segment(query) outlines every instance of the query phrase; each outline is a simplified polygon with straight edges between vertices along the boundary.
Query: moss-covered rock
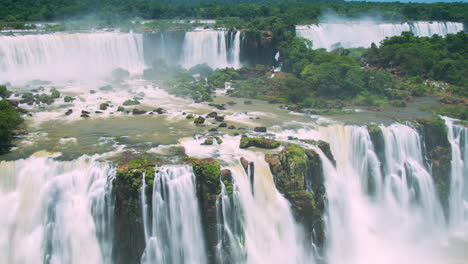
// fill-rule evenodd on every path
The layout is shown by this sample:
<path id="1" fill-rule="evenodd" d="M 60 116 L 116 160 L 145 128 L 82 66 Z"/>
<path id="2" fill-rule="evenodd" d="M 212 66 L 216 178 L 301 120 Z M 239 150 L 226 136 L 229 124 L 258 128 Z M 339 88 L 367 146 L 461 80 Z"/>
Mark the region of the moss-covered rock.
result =
<path id="1" fill-rule="evenodd" d="M 196 178 L 197 197 L 199 202 L 202 218 L 202 222 L 207 248 L 209 252 L 210 259 L 214 259 L 217 240 L 216 233 L 217 222 L 216 213 L 216 201 L 218 196 L 221 192 L 221 187 L 220 178 L 221 172 L 220 163 L 211 158 L 202 159 L 186 158 L 187 162 L 192 165 Z"/>
<path id="2" fill-rule="evenodd" d="M 145 176 L 145 180 L 147 185 L 146 192 L 148 200 L 151 201 L 152 193 L 152 189 L 155 172 L 155 167 L 156 163 L 147 157 L 134 157 L 131 155 L 126 155 L 118 164 L 116 172 L 116 177 L 114 181 L 115 203 L 115 226 L 114 249 L 114 261 L 119 264 L 130 263 L 139 263 L 141 257 L 145 248 L 145 241 L 142 216 L 141 201 L 140 201 L 143 176 Z"/>
<path id="3" fill-rule="evenodd" d="M 259 148 L 272 149 L 276 148 L 280 146 L 280 142 L 276 141 L 276 140 L 264 138 L 252 137 L 243 136 L 241 139 L 240 144 L 240 148 L 258 147 Z"/>
<path id="4" fill-rule="evenodd" d="M 198 116 L 198 117 L 194 119 L 194 123 L 197 124 L 203 124 L 205 122 L 205 118 L 201 117 L 203 116 Z"/>
<path id="5" fill-rule="evenodd" d="M 318 154 L 312 149 L 306 149 L 300 146 L 293 144 L 287 144 L 279 154 L 269 154 L 265 155 L 265 160 L 269 165 L 274 178 L 277 189 L 290 201 L 296 220 L 303 224 L 306 229 L 309 238 L 314 240 L 315 244 L 321 247 L 325 240 L 324 226 L 322 218 L 325 206 L 325 192 L 321 160 Z"/>
<path id="6" fill-rule="evenodd" d="M 428 118 L 422 118 L 417 120 L 418 124 L 420 124 L 420 129 L 422 133 L 425 145 L 425 149 L 428 167 L 432 168 L 432 176 L 444 208 L 447 208 L 450 183 L 451 153 L 451 147 L 448 138 L 448 131 L 444 120 L 439 116 L 435 116 Z"/>

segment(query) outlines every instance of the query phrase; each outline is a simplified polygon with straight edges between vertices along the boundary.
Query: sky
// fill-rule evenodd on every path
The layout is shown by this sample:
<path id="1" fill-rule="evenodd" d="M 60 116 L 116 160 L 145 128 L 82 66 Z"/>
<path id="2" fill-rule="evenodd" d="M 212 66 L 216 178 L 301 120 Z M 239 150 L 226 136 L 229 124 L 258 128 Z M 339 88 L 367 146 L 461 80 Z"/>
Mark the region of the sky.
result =
<path id="1" fill-rule="evenodd" d="M 459 2 L 463 2 L 468 3 L 468 0 L 400 0 L 399 2 L 405 3 L 409 2 L 422 3 L 433 3 L 442 2 L 446 3 Z M 364 1 L 374 2 L 396 2 L 398 1 L 386 0 L 366 0 Z M 346 0 L 349 1 L 362 1 L 364 0 Z"/>

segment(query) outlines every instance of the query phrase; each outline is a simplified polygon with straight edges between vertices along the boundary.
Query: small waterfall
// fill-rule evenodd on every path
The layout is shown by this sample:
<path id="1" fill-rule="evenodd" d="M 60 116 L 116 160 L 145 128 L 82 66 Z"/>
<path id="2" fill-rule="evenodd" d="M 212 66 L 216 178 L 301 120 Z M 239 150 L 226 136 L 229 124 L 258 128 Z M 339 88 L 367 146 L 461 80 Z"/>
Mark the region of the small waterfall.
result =
<path id="1" fill-rule="evenodd" d="M 450 118 L 444 117 L 446 125 L 448 129 L 448 138 L 451 145 L 452 153 L 450 183 L 450 191 L 449 204 L 450 208 L 449 223 L 451 228 L 458 232 L 466 232 L 468 224 L 468 128 L 460 124 L 456 124 L 456 120 Z"/>
<path id="2" fill-rule="evenodd" d="M 101 33 L 63 33 L 13 36 L 0 36 L 0 77 L 1 81 L 19 82 L 37 79 L 58 80 L 86 80 L 104 77 L 116 68 L 123 68 L 133 73 L 140 73 L 145 67 L 143 52 L 143 40 L 141 34 L 109 32 Z"/>
<path id="3" fill-rule="evenodd" d="M 417 36 L 431 36 L 435 34 L 443 36 L 463 31 L 463 23 L 451 22 L 420 22 L 396 24 L 388 23 L 379 24 L 374 22 L 362 21 L 343 23 L 325 23 L 309 25 L 302 25 L 296 26 L 296 35 L 313 41 L 313 48 L 317 49 L 322 48 L 329 50 L 341 47 L 347 48 L 362 47 L 369 47 L 373 43 L 378 45 L 380 41 L 388 37 L 399 35 L 405 31 L 410 31 Z"/>
<path id="4" fill-rule="evenodd" d="M 205 63 L 214 68 L 224 68 L 229 67 L 240 68 L 240 32 L 234 32 L 234 40 L 230 36 L 230 32 L 221 30 L 203 29 L 196 29 L 198 30 L 186 32 L 181 59 L 181 65 L 187 69 L 196 65 Z"/>
<path id="5" fill-rule="evenodd" d="M 147 214 L 146 203 L 143 199 L 143 209 L 145 221 L 144 226 L 146 242 L 146 248 L 142 258 L 141 263 L 207 263 L 206 252 L 204 242 L 198 203 L 195 186 L 195 176 L 190 166 L 163 166 L 157 168 L 154 180 L 151 213 L 151 219 Z M 145 199 L 144 192 L 142 192 L 142 198 Z"/>
<path id="6" fill-rule="evenodd" d="M 240 224 L 236 219 L 232 219 L 232 214 L 223 211 L 223 221 L 228 234 L 229 245 L 235 245 L 230 248 L 229 254 L 231 258 L 229 263 L 299 263 L 314 263 L 314 259 L 310 250 L 312 245 L 307 245 L 303 236 L 303 231 L 294 220 L 288 201 L 276 190 L 271 173 L 264 159 L 260 157 L 255 160 L 253 191 L 249 177 L 240 164 L 235 164 L 231 169 L 235 185 L 233 200 L 235 211 L 240 211 Z M 227 207 L 228 202 L 223 199 L 223 206 Z"/>
<path id="7" fill-rule="evenodd" d="M 42 154 L 38 154 L 27 159 L 0 163 L 0 207 L 2 214 L 0 221 L 0 263 L 22 264 L 31 263 L 41 263 L 48 264 L 61 263 L 80 264 L 84 263 L 101 264 L 110 264 L 112 260 L 113 218 L 113 203 L 111 185 L 112 180 L 115 175 L 114 169 L 106 163 L 98 162 L 92 157 L 82 157 L 74 161 L 60 162 Z"/>

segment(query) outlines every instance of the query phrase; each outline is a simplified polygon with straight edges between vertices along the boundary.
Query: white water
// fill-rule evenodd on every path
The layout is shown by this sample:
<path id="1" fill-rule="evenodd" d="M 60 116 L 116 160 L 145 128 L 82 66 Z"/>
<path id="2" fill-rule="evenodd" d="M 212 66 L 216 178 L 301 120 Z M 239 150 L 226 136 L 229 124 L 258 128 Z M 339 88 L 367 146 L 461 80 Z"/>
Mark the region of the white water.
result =
<path id="1" fill-rule="evenodd" d="M 229 31 L 206 29 L 196 29 L 198 30 L 186 32 L 183 47 L 181 62 L 182 67 L 189 68 L 199 64 L 207 63 L 212 68 L 224 68 L 229 67 L 238 68 L 241 66 L 239 57 L 240 51 L 240 37 L 241 33 L 238 31 L 234 33 L 234 38 L 231 43 L 228 43 L 229 35 Z"/>
<path id="2" fill-rule="evenodd" d="M 230 247 L 228 251 L 231 262 L 220 262 L 224 263 L 249 263 L 253 264 L 264 263 L 280 264 L 285 263 L 315 263 L 312 255 L 311 246 L 305 242 L 303 229 L 295 222 L 289 203 L 278 191 L 275 186 L 272 175 L 263 155 L 252 151 L 239 149 L 239 137 L 224 136 L 222 147 L 212 146 L 200 146 L 201 140 L 185 140 L 183 144 L 189 156 L 204 157 L 217 156 L 221 160 L 229 164 L 227 168 L 231 169 L 234 182 L 234 190 L 232 204 L 227 198 L 225 193 L 218 202 L 222 204 L 223 212 L 219 216 L 226 225 L 217 232 L 226 234 L 222 243 Z M 254 179 L 252 187 L 250 175 L 245 172 L 239 161 L 240 156 L 254 163 Z M 225 212 L 228 207 L 234 209 L 229 213 Z M 217 258 L 222 260 L 223 255 Z"/>
<path id="3" fill-rule="evenodd" d="M 141 34 L 111 32 L 99 32 L 95 33 L 64 33 L 8 36 L 0 36 L 0 82 L 7 82 L 20 83 L 26 81 L 38 79 L 43 80 L 80 80 L 99 79 L 107 75 L 116 68 L 123 68 L 132 73 L 140 73 L 145 67 L 143 52 L 143 43 Z"/>
<path id="4" fill-rule="evenodd" d="M 23 160 L 0 163 L 0 210 L 3 214 L 0 218 L 0 263 L 17 264 L 42 263 L 58 264 L 63 263 L 77 264 L 88 263 L 92 264 L 111 263 L 113 224 L 113 204 L 110 181 L 114 175 L 114 170 L 107 164 L 98 162 L 90 157 L 82 157 L 74 161 L 64 162 L 54 161 L 52 157 L 41 154 Z"/>
<path id="5" fill-rule="evenodd" d="M 340 47 L 348 48 L 359 47 L 369 47 L 373 43 L 378 45 L 380 41 L 388 37 L 399 35 L 405 31 L 410 31 L 417 36 L 431 36 L 435 34 L 443 36 L 463 31 L 463 24 L 455 22 L 420 22 L 396 24 L 386 23 L 378 23 L 366 21 L 356 21 L 358 22 L 340 23 L 324 23 L 309 25 L 301 25 L 296 27 L 296 35 L 307 39 L 312 40 L 314 49 L 323 48 L 330 50 Z"/>
<path id="6" fill-rule="evenodd" d="M 195 177 L 191 167 L 187 166 L 163 166 L 157 168 L 154 180 L 152 206 L 152 218 L 148 219 L 146 204 L 143 200 L 143 211 L 145 219 L 144 224 L 146 243 L 146 248 L 142 258 L 141 263 L 171 263 L 175 264 L 180 263 L 205 263 L 207 262 L 198 203 L 195 186 Z M 146 199 L 144 195 L 142 197 Z"/>
<path id="7" fill-rule="evenodd" d="M 444 117 L 446 125 L 448 129 L 448 137 L 452 150 L 451 165 L 449 206 L 450 212 L 449 219 L 452 230 L 460 235 L 467 235 L 468 225 L 468 128 L 460 124 L 456 124 L 456 120 L 450 118 Z"/>
<path id="8" fill-rule="evenodd" d="M 439 202 L 431 176 L 424 166 L 422 155 L 421 139 L 415 130 L 405 125 L 395 124 L 388 127 L 381 127 L 385 146 L 384 160 L 379 161 L 366 128 L 351 126 L 332 126 L 328 128 L 320 128 L 321 134 L 330 142 L 332 151 L 336 160 L 336 168 L 321 154 L 324 165 L 328 203 L 326 218 L 327 226 L 327 258 L 330 263 L 378 263 L 382 264 L 399 263 L 465 263 L 466 259 L 462 257 L 463 251 L 453 252 L 454 246 L 450 245 L 448 232 L 445 227 L 444 213 Z M 368 177 L 374 177 L 375 189 L 371 195 L 367 190 Z"/>

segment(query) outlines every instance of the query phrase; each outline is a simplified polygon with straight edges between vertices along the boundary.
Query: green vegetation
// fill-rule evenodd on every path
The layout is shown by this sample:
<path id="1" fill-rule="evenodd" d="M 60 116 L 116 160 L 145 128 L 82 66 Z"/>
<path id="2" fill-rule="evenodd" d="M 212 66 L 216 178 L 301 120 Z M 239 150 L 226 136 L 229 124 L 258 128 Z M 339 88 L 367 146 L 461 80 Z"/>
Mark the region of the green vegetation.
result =
<path id="1" fill-rule="evenodd" d="M 131 99 L 124 101 L 123 104 L 124 106 L 139 105 L 140 103 L 139 101 L 135 99 L 133 100 L 129 100 Z"/>
<path id="2" fill-rule="evenodd" d="M 272 139 L 262 138 L 252 137 L 242 136 L 240 143 L 240 148 L 259 147 L 257 148 L 273 149 L 278 147 L 282 144 L 281 143 L 277 141 Z"/>
<path id="3" fill-rule="evenodd" d="M 398 21 L 405 20 L 444 20 L 461 21 L 466 19 L 466 3 L 446 3 L 424 4 L 413 3 L 407 4 L 396 2 L 379 3 L 361 2 L 347 2 L 340 0 L 325 1 L 319 0 L 286 1 L 282 0 L 222 0 L 216 1 L 204 0 L 188 1 L 190 0 L 162 1 L 142 0 L 137 2 L 130 0 L 81 0 L 73 1 L 45 0 L 32 2 L 27 0 L 5 0 L 0 2 L 0 19 L 5 22 L 5 26 L 15 27 L 24 27 L 28 26 L 14 23 L 24 21 L 51 21 L 92 14 L 98 19 L 103 26 L 124 21 L 131 18 L 139 17 L 143 19 L 171 19 L 175 18 L 184 19 L 190 18 L 207 19 L 223 19 L 222 24 L 232 25 L 261 30 L 269 25 L 280 24 L 278 20 L 285 21 L 289 24 L 309 23 L 316 22 L 320 15 L 330 11 L 342 16 L 354 18 L 359 17 L 364 13 L 379 13 L 384 20 Z M 158 23 L 152 26 L 165 28 L 165 24 Z"/>
<path id="4" fill-rule="evenodd" d="M 22 119 L 19 113 L 16 108 L 12 105 L 6 99 L 2 99 L 0 102 L 0 153 L 4 153 L 8 151 L 11 146 L 14 134 L 14 130 L 22 123 Z M 10 96 L 11 92 L 7 90 L 5 86 L 0 86 L 0 96 L 6 98 Z"/>
<path id="5" fill-rule="evenodd" d="M 407 76 L 444 81 L 454 85 L 468 87 L 468 34 L 461 32 L 449 35 L 445 38 L 435 35 L 431 37 L 415 37 L 411 32 L 405 32 L 400 36 L 385 39 L 378 49 L 374 44 L 371 48 L 365 55 L 365 59 L 373 65 L 385 68 L 393 68 L 399 73 Z"/>

